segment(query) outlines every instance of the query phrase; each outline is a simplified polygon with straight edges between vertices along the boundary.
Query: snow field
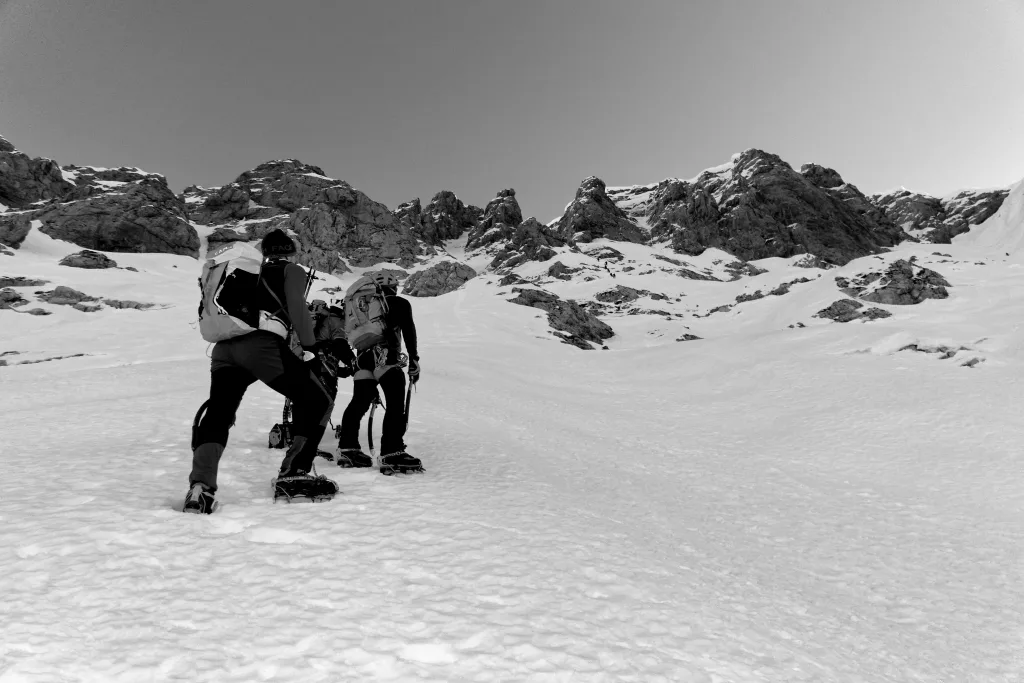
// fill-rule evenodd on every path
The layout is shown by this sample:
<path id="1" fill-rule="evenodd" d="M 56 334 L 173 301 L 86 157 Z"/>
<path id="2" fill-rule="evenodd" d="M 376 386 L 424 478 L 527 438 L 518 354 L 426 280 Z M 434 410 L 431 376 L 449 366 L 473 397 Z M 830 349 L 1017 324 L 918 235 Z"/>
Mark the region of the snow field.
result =
<path id="1" fill-rule="evenodd" d="M 424 460 L 426 474 L 395 477 L 318 465 L 342 487 L 335 501 L 314 505 L 273 504 L 270 486 L 282 453 L 266 448 L 267 431 L 280 417 L 282 399 L 260 385 L 249 389 L 222 462 L 218 512 L 208 518 L 179 514 L 188 481 L 190 423 L 209 386 L 205 345 L 188 323 L 195 317 L 197 263 L 182 257 L 111 254 L 127 271 L 79 271 L 54 265 L 64 246 L 34 232 L 18 255 L 1 259 L 2 274 L 42 277 L 92 294 L 172 304 L 164 310 L 81 312 L 40 303 L 55 314 L 40 318 L 0 310 L 5 358 L 32 359 L 84 352 L 87 357 L 0 368 L 5 486 L 0 499 L 0 683 L 27 681 L 959 681 L 1017 681 L 1023 676 L 1021 423 L 1021 272 L 1010 260 L 966 246 L 911 245 L 884 260 L 915 254 L 952 281 L 951 299 L 889 309 L 894 318 L 839 326 L 809 316 L 840 297 L 832 278 L 863 269 L 864 259 L 792 290 L 704 318 L 612 317 L 611 351 L 583 352 L 554 342 L 541 311 L 504 303 L 484 276 L 448 296 L 413 301 L 422 344 L 423 379 L 411 405 L 410 451 Z M 815 271 L 764 262 L 770 273 L 729 283 L 700 283 L 658 273 L 543 285 L 564 298 L 580 298 L 619 283 L 665 293 L 678 286 L 683 301 L 650 304 L 709 308 Z M 908 345 L 972 347 L 943 361 L 937 353 L 900 351 Z M 971 370 L 956 363 L 972 352 L 985 360 Z M 674 343 L 685 326 L 705 340 Z M 632 260 L 645 258 L 640 248 L 615 244 Z M 939 264 L 932 250 L 951 254 L 955 263 Z"/>

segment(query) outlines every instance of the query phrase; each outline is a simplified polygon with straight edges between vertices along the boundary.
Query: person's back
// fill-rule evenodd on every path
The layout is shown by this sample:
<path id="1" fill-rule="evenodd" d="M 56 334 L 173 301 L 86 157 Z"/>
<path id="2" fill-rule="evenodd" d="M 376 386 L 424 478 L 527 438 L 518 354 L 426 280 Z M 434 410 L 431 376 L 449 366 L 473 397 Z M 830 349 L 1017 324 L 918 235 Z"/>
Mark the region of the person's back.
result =
<path id="1" fill-rule="evenodd" d="M 254 299 L 260 310 L 259 330 L 216 343 L 211 354 L 211 396 L 200 412 L 203 418 L 194 425 L 193 446 L 193 464 L 184 511 L 207 513 L 212 512 L 219 460 L 226 446 L 230 427 L 234 424 L 236 411 L 248 386 L 259 380 L 293 401 L 293 443 L 284 456 L 276 482 L 275 497 L 305 496 L 320 499 L 330 498 L 338 489 L 330 480 L 308 476 L 334 402 L 312 370 L 290 350 L 286 341 L 291 330 L 296 335 L 303 349 L 312 351 L 315 347 L 313 324 L 304 300 L 306 272 L 292 261 L 297 254 L 294 242 L 282 230 L 274 230 L 263 239 L 263 252 L 267 260 L 263 266 Z"/>
<path id="2" fill-rule="evenodd" d="M 359 450 L 358 433 L 359 422 L 378 395 L 377 385 L 384 391 L 386 408 L 381 437 L 381 472 L 387 474 L 395 472 L 422 471 L 421 461 L 407 453 L 404 437 L 406 431 L 404 358 L 401 350 L 403 341 L 408 353 L 409 381 L 415 383 L 419 377 L 419 362 L 416 331 L 410 301 L 397 295 L 397 280 L 388 273 L 377 273 L 370 276 L 378 286 L 385 304 L 384 329 L 381 342 L 356 354 L 353 396 L 344 414 L 339 436 L 339 449 L 342 454 L 349 452 L 365 457 Z"/>

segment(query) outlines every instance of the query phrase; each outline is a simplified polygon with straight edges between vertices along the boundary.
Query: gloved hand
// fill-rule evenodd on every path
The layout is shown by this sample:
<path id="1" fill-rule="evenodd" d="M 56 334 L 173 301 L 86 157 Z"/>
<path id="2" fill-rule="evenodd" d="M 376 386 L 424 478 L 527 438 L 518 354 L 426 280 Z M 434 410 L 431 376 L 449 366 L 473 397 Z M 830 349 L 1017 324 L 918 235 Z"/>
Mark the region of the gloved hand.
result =
<path id="1" fill-rule="evenodd" d="M 347 378 L 352 376 L 355 374 L 355 370 L 353 366 L 347 364 L 339 363 L 337 371 L 337 377 L 342 378 Z"/>
<path id="2" fill-rule="evenodd" d="M 408 373 L 409 379 L 412 384 L 416 384 L 420 376 L 420 366 L 418 358 L 410 358 L 409 360 Z"/>

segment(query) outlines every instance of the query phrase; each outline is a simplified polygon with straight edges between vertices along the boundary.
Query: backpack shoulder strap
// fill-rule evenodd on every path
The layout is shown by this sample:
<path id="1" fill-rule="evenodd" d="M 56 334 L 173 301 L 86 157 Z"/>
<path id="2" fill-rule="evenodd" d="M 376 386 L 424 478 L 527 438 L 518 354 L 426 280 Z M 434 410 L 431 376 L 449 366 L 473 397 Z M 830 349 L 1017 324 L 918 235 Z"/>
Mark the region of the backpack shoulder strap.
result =
<path id="1" fill-rule="evenodd" d="M 261 266 L 259 281 L 278 306 L 278 310 L 274 312 L 274 315 L 279 315 L 283 316 L 289 330 L 293 328 L 293 324 L 288 313 L 285 305 L 273 290 L 270 285 L 262 276 L 262 272 L 263 268 Z"/>

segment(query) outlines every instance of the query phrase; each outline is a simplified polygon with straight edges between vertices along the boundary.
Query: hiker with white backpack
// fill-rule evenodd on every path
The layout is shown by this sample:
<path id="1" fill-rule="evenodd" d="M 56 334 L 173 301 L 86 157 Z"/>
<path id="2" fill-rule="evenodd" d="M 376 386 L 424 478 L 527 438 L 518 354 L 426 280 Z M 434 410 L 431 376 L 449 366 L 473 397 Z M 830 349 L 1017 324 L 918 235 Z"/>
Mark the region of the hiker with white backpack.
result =
<path id="1" fill-rule="evenodd" d="M 378 385 L 384 394 L 385 414 L 382 426 L 380 472 L 386 474 L 423 471 L 421 460 L 407 453 L 404 438 L 406 430 L 405 375 L 403 368 L 408 365 L 409 383 L 414 384 L 418 381 L 420 372 L 416 330 L 410 301 L 397 295 L 398 279 L 386 272 L 379 272 L 359 278 L 347 291 L 345 298 L 345 322 L 347 339 L 355 354 L 354 394 L 344 413 L 339 433 L 339 459 L 345 458 L 368 466 L 372 460 L 360 450 L 358 432 L 361 419 L 374 402 L 379 399 Z M 408 356 L 402 353 L 403 340 Z"/>
<path id="2" fill-rule="evenodd" d="M 333 399 L 318 378 L 324 372 L 314 352 L 316 348 L 313 325 L 305 300 L 307 273 L 297 263 L 296 243 L 279 228 L 268 233 L 261 243 L 262 255 L 246 243 L 237 243 L 206 260 L 200 282 L 202 292 L 199 326 L 205 340 L 215 342 L 211 354 L 211 384 L 209 400 L 201 407 L 193 425 L 193 463 L 183 512 L 210 514 L 214 509 L 218 467 L 238 407 L 248 386 L 258 380 L 293 401 L 293 441 L 285 454 L 274 482 L 275 498 L 329 500 L 339 491 L 336 483 L 325 477 L 310 475 L 317 449 L 333 408 Z M 305 362 L 290 351 L 287 340 L 292 330 L 311 359 Z"/>

